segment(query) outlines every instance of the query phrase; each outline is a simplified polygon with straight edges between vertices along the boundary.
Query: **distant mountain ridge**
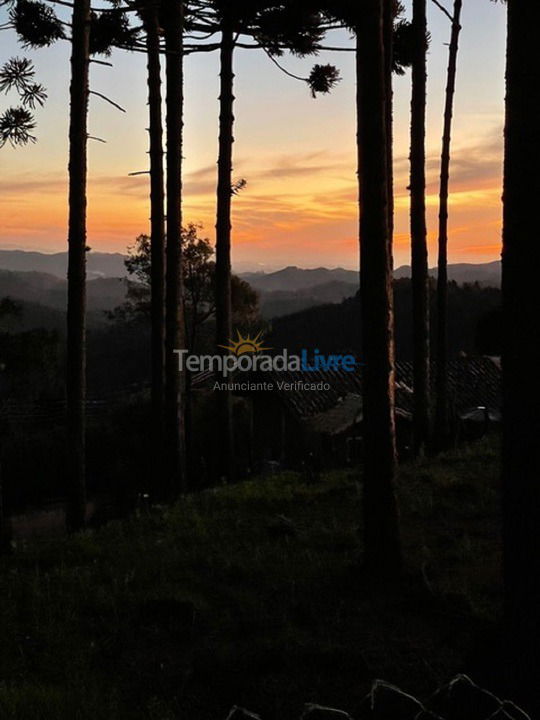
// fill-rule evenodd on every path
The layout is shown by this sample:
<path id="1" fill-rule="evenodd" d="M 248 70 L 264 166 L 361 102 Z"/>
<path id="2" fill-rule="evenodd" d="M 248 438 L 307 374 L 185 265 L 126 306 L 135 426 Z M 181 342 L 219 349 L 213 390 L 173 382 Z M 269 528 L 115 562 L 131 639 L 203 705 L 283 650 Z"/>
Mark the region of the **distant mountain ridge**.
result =
<path id="1" fill-rule="evenodd" d="M 303 269 L 296 266 L 289 266 L 280 270 L 270 273 L 242 273 L 241 277 L 250 283 L 255 289 L 266 292 L 296 290 L 303 290 L 321 285 L 325 285 L 332 282 L 358 284 L 358 272 L 341 268 L 331 269 L 323 267 L 312 269 Z"/>
<path id="2" fill-rule="evenodd" d="M 0 269 L 8 270 L 16 272 L 36 272 L 47 273 L 62 279 L 67 279 L 67 252 L 49 254 L 45 253 L 17 250 L 0 250 Z M 119 253 L 105 253 L 91 251 L 87 252 L 87 271 L 89 279 L 119 277 L 126 277 L 126 270 L 124 264 L 125 256 Z"/>
<path id="3" fill-rule="evenodd" d="M 481 285 L 487 287 L 500 287 L 501 283 L 501 260 L 480 264 L 468 263 L 450 264 L 448 267 L 448 276 L 450 281 L 454 281 L 460 284 L 477 282 Z M 411 277 L 411 266 L 405 265 L 398 268 L 393 272 L 396 279 Z M 429 269 L 430 276 L 437 278 L 437 267 Z"/>
<path id="4" fill-rule="evenodd" d="M 330 269 L 324 267 L 313 269 L 304 269 L 294 266 L 290 266 L 281 270 L 270 273 L 242 273 L 241 277 L 247 281 L 256 289 L 263 293 L 286 292 L 298 292 L 322 286 L 327 286 L 332 283 L 336 287 L 338 283 L 345 290 L 345 286 L 358 287 L 359 283 L 359 272 L 342 268 Z M 460 284 L 477 282 L 483 286 L 501 287 L 501 265 L 500 260 L 483 264 L 472 264 L 462 263 L 449 265 L 448 270 L 449 279 Z M 407 264 L 398 268 L 393 272 L 396 279 L 411 277 L 411 268 Z M 432 268 L 429 272 L 432 277 L 437 277 L 437 268 Z M 349 294 L 354 294 L 354 290 Z"/>
<path id="5" fill-rule="evenodd" d="M 329 304 L 338 304 L 357 293 L 359 285 L 359 275 L 357 271 L 340 268 L 331 269 L 325 268 L 303 269 L 293 265 L 274 272 L 247 272 L 240 275 L 259 292 L 261 313 L 266 320 L 287 315 L 309 308 Z M 67 253 L 46 254 L 34 252 L 0 250 L 0 298 L 8 296 L 33 306 L 37 304 L 61 312 L 65 312 L 67 297 Z M 125 257 L 120 254 L 96 253 L 89 251 L 88 256 L 88 278 L 87 291 L 89 311 L 104 320 L 103 311 L 111 310 L 125 301 L 126 286 L 123 280 L 126 276 L 124 263 Z M 459 284 L 476 282 L 483 287 L 500 287 L 501 263 L 497 261 L 484 264 L 457 264 L 449 266 L 449 278 Z M 395 270 L 396 280 L 410 277 L 410 266 L 401 266 Z M 431 276 L 436 277 L 437 269 L 430 269 Z"/>
<path id="6" fill-rule="evenodd" d="M 322 267 L 311 269 L 306 269 L 295 266 L 289 266 L 274 272 L 244 272 L 239 275 L 260 292 L 291 291 L 302 291 L 319 286 L 337 283 L 358 286 L 358 271 L 338 267 L 333 269 Z M 0 269 L 22 272 L 32 272 L 48 273 L 64 280 L 67 275 L 67 252 L 49 254 L 19 250 L 0 250 Z M 500 260 L 481 264 L 466 263 L 450 264 L 448 269 L 449 279 L 459 283 L 476 282 L 485 286 L 500 287 L 501 271 Z M 126 271 L 124 263 L 126 256 L 119 253 L 108 253 L 89 251 L 87 255 L 88 279 L 101 278 L 126 277 Z M 411 271 L 410 266 L 404 265 L 397 268 L 394 273 L 396 278 L 410 277 Z M 437 272 L 436 268 L 431 268 L 430 275 L 436 278 Z"/>
<path id="7" fill-rule="evenodd" d="M 32 271 L 25 272 L 0 269 L 0 298 L 9 297 L 22 307 L 22 317 L 13 322 L 4 319 L 3 324 L 18 326 L 23 329 L 44 326 L 57 329 L 65 325 L 64 315 L 67 307 L 67 280 L 48 273 Z M 125 302 L 127 286 L 124 279 L 116 277 L 98 277 L 87 281 L 87 306 L 90 324 L 102 323 L 106 321 L 106 313 Z"/>

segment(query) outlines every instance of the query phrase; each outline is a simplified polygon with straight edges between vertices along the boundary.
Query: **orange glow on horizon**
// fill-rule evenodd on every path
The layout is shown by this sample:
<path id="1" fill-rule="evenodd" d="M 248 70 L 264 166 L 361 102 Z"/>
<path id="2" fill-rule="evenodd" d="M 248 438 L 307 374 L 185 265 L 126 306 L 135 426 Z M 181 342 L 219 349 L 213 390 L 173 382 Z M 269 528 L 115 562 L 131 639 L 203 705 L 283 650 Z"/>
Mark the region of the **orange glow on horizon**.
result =
<path id="1" fill-rule="evenodd" d="M 325 264 L 356 268 L 358 260 L 357 233 L 357 190 L 354 169 L 342 156 L 331 157 L 322 152 L 281 160 L 281 168 L 266 157 L 259 172 L 252 171 L 246 189 L 233 199 L 233 260 L 242 264 L 283 266 L 289 264 L 309 266 Z M 17 183 L 0 182 L 0 191 L 6 200 L 0 209 L 0 220 L 9 245 L 52 251 L 62 250 L 65 246 L 67 211 L 66 176 L 23 174 Z M 452 261 L 481 262 L 498 257 L 501 219 L 501 182 L 495 171 L 476 177 L 460 176 L 460 155 L 458 151 L 450 198 L 450 252 Z M 149 231 L 148 175 L 130 177 L 103 175 L 88 179 L 88 243 L 94 250 L 124 252 L 138 234 Z M 185 173 L 184 216 L 186 220 L 203 224 L 203 234 L 213 239 L 215 217 L 215 165 Z M 409 202 L 406 168 L 398 159 L 395 182 L 395 265 L 409 263 Z M 438 191 L 436 177 L 430 180 L 426 197 L 430 252 L 435 253 L 437 235 Z M 245 163 L 237 161 L 241 173 Z"/>

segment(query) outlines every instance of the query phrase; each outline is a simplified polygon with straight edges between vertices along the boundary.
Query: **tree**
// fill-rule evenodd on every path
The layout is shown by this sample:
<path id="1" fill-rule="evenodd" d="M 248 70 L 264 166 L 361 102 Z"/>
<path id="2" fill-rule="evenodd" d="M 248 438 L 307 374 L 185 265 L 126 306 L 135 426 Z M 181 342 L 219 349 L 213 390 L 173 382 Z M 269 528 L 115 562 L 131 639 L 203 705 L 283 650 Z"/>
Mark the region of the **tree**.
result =
<path id="1" fill-rule="evenodd" d="M 35 70 L 31 61 L 25 58 L 11 58 L 0 69 L 0 92 L 7 93 L 12 90 L 16 92 L 19 98 L 21 105 L 17 107 L 11 107 L 4 110 L 0 116 L 0 148 L 8 143 L 12 146 L 23 145 L 36 142 L 36 138 L 32 133 L 36 126 L 35 120 L 32 112 L 38 105 L 43 106 L 47 96 L 45 89 L 41 84 L 35 82 Z"/>
<path id="2" fill-rule="evenodd" d="M 272 59 L 286 48 L 301 56 L 315 53 L 323 36 L 322 17 L 314 7 L 314 3 L 301 3 L 295 2 L 279 3 L 267 0 L 259 0 L 255 2 L 214 0 L 216 18 L 221 35 L 220 50 L 220 98 L 218 169 L 216 224 L 216 347 L 220 348 L 229 344 L 232 333 L 231 288 L 231 220 L 232 198 L 245 183 L 235 187 L 233 182 L 234 106 L 234 78 L 233 59 L 239 36 L 244 35 L 256 41 L 248 47 L 264 49 Z M 234 443 L 231 393 L 227 390 L 222 390 L 217 394 L 219 438 L 219 448 L 218 473 L 221 478 L 229 480 L 234 477 Z M 317 92 L 327 93 L 339 79 L 339 74 L 333 66 L 316 65 L 308 78 L 296 78 L 307 81 L 315 98 Z"/>
<path id="3" fill-rule="evenodd" d="M 200 226 L 190 224 L 182 230 L 182 242 L 185 301 L 184 305 L 187 346 L 190 352 L 195 352 L 198 340 L 198 330 L 205 323 L 215 317 L 216 309 L 215 264 L 213 259 L 214 251 L 208 239 L 198 235 Z M 136 238 L 135 244 L 128 249 L 128 256 L 125 261 L 126 268 L 130 277 L 128 281 L 127 301 L 110 315 L 112 320 L 129 321 L 147 320 L 151 318 L 151 238 L 146 235 L 141 235 Z M 258 320 L 258 296 L 248 283 L 237 276 L 232 274 L 231 283 L 232 313 L 234 321 L 240 324 L 250 324 Z"/>
<path id="4" fill-rule="evenodd" d="M 157 0 L 150 0 L 141 12 L 146 32 L 147 71 L 149 120 L 150 195 L 151 215 L 151 315 L 152 401 L 153 467 L 160 469 L 163 447 L 165 374 L 165 206 L 163 144 L 159 11 L 161 3 Z"/>
<path id="5" fill-rule="evenodd" d="M 92 13 L 90 0 L 73 0 L 71 28 L 71 60 L 68 185 L 68 292 L 67 317 L 66 391 L 68 507 L 67 524 L 73 532 L 84 526 L 86 511 L 85 407 L 86 393 L 86 251 L 87 166 L 88 118 L 90 53 L 109 54 L 111 45 L 117 42 L 123 45 L 137 34 L 130 30 L 121 10 L 113 10 L 111 16 L 102 18 Z M 47 47 L 58 40 L 65 39 L 63 25 L 48 5 L 40 0 L 18 0 L 10 14 L 11 21 L 23 43 L 30 47 Z"/>
<path id="6" fill-rule="evenodd" d="M 410 199 L 411 264 L 413 303 L 413 366 L 414 380 L 413 415 L 414 449 L 415 453 L 422 452 L 429 438 L 430 418 L 430 372 L 429 317 L 429 288 L 426 207 L 426 153 L 425 149 L 427 82 L 427 58 L 428 38 L 426 12 L 426 0 L 413 0 L 412 40 L 411 148 L 410 153 Z"/>
<path id="7" fill-rule="evenodd" d="M 66 391 L 67 405 L 69 500 L 68 505 L 68 526 L 74 531 L 85 525 L 86 505 L 85 428 L 86 368 L 85 330 L 86 326 L 86 259 L 87 157 L 90 38 L 90 0 L 74 0 L 72 20 L 72 43 L 70 99 L 69 156 L 68 278 Z"/>
<path id="8" fill-rule="evenodd" d="M 540 21 L 540 6 L 536 3 L 508 0 L 507 75 L 504 186 L 504 214 L 502 268 L 503 319 L 503 515 L 505 610 L 511 653 L 506 665 L 513 671 L 513 679 L 524 699 L 532 703 L 532 713 L 538 712 L 538 673 L 540 654 L 537 640 L 540 623 L 540 547 L 538 543 L 538 519 L 540 515 L 540 447 L 538 441 L 540 430 L 540 389 L 535 379 L 540 357 L 540 324 L 537 310 L 538 304 L 537 274 L 540 252 L 536 206 L 540 191 L 540 179 L 535 169 L 540 157 L 540 101 L 540 69 L 535 59 L 536 30 Z"/>
<path id="9" fill-rule="evenodd" d="M 403 7 L 394 0 L 331 0 L 322 5 L 325 14 L 352 30 L 356 37 L 356 65 L 357 95 L 356 99 L 359 199 L 360 279 L 362 351 L 365 364 L 363 381 L 364 473 L 364 547 L 366 568 L 377 575 L 388 576 L 398 572 L 402 564 L 398 509 L 395 489 L 397 470 L 395 427 L 394 319 L 392 281 L 393 271 L 392 264 L 393 207 L 392 98 L 391 71 L 402 74 L 411 61 L 411 36 L 409 24 L 399 20 Z"/>
<path id="10" fill-rule="evenodd" d="M 448 360 L 447 318 L 448 308 L 448 212 L 451 141 L 451 136 L 459 43 L 462 0 L 454 0 L 447 79 L 441 161 L 439 203 L 438 273 L 437 278 L 436 376 L 435 442 L 439 449 L 447 445 L 449 438 Z"/>
<path id="11" fill-rule="evenodd" d="M 225 4 L 221 20 L 222 32 L 220 52 L 220 94 L 219 137 L 216 221 L 216 347 L 228 346 L 232 332 L 231 283 L 231 239 L 232 167 L 234 114 L 233 110 L 234 96 L 233 92 L 234 74 L 233 70 L 234 32 L 233 16 Z M 218 450 L 219 454 L 218 475 L 230 481 L 234 475 L 234 448 L 232 402 L 231 393 L 226 390 L 217 393 L 218 431 Z"/>
<path id="12" fill-rule="evenodd" d="M 401 551 L 398 514 L 395 486 L 397 468 L 394 409 L 394 346 L 392 276 L 392 239 L 389 208 L 389 175 L 387 123 L 388 95 L 385 46 L 389 41 L 387 26 L 383 23 L 385 7 L 392 0 L 365 0 L 358 12 L 355 28 L 357 40 L 357 123 L 360 224 L 360 275 L 362 310 L 362 343 L 365 366 L 363 380 L 364 472 L 364 543 L 366 567 L 378 575 L 395 574 L 401 568 Z"/>
<path id="13" fill-rule="evenodd" d="M 163 12 L 166 56 L 166 91 L 167 185 L 166 221 L 167 241 L 166 249 L 165 348 L 165 429 L 168 496 L 174 498 L 187 486 L 185 454 L 184 399 L 185 389 L 185 376 L 179 373 L 177 359 L 174 351 L 183 349 L 185 345 L 183 273 L 181 240 L 182 226 L 182 162 L 183 140 L 183 66 L 184 3 L 180 0 L 164 0 Z"/>

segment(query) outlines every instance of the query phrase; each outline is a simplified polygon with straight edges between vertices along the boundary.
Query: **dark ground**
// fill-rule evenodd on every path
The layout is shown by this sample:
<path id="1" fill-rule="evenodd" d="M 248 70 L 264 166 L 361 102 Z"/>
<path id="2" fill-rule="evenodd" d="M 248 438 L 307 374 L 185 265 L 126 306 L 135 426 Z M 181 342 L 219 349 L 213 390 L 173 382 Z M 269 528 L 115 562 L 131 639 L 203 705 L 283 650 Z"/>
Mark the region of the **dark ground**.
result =
<path id="1" fill-rule="evenodd" d="M 494 443 L 482 443 L 426 463 L 404 465 L 400 490 L 407 573 L 392 586 L 379 586 L 361 573 L 359 534 L 361 487 L 357 473 L 332 473 L 311 486 L 292 474 L 257 480 L 186 497 L 175 508 L 141 508 L 134 517 L 70 538 L 19 543 L 13 555 L 0 562 L 0 718 L 53 720 L 224 719 L 232 704 L 246 706 L 267 720 L 297 718 L 305 702 L 318 702 L 355 713 L 373 678 L 383 678 L 414 694 L 424 697 L 460 670 L 475 675 L 479 649 L 499 618 L 500 571 L 498 451 Z"/>

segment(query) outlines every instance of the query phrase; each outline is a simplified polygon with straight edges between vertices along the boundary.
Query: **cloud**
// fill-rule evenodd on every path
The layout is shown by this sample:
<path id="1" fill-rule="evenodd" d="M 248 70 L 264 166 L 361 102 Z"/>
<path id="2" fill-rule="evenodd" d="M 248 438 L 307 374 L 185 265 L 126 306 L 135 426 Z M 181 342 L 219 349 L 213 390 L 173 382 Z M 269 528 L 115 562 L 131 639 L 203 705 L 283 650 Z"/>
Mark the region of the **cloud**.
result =
<path id="1" fill-rule="evenodd" d="M 503 146 L 503 127 L 498 127 L 480 138 L 474 143 L 469 143 L 458 146 L 453 146 L 451 153 L 450 180 L 452 192 L 469 189 L 477 190 L 481 187 L 487 187 L 500 186 L 502 182 Z M 440 166 L 440 149 L 429 151 L 426 161 L 427 181 L 428 193 L 438 193 Z M 409 157 L 402 155 L 395 158 L 396 184 L 408 185 L 409 173 Z"/>

